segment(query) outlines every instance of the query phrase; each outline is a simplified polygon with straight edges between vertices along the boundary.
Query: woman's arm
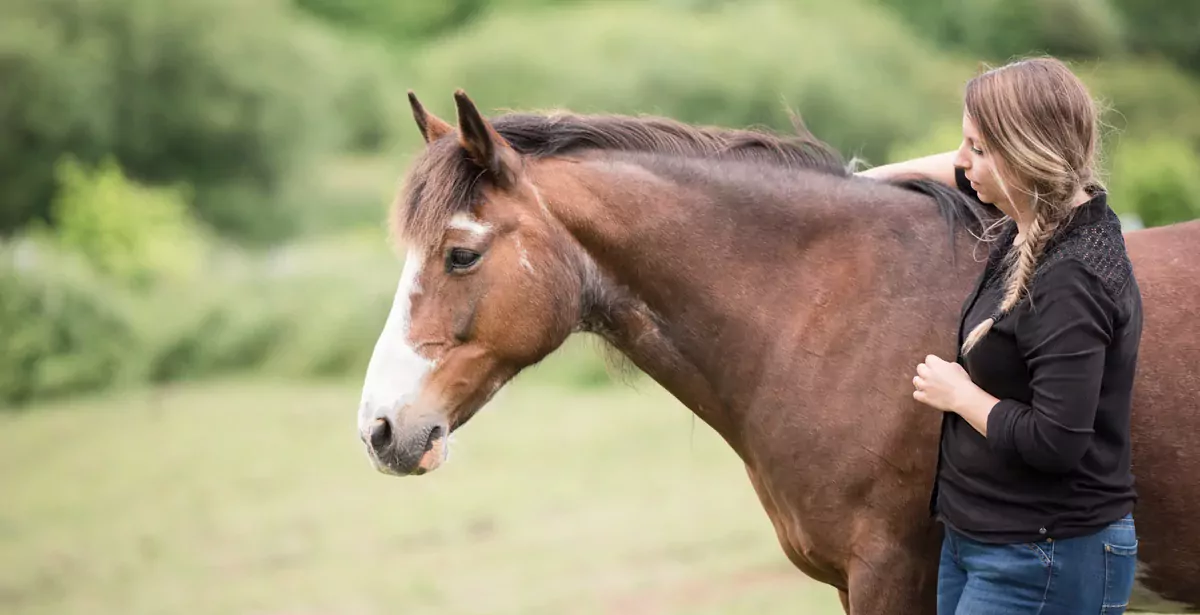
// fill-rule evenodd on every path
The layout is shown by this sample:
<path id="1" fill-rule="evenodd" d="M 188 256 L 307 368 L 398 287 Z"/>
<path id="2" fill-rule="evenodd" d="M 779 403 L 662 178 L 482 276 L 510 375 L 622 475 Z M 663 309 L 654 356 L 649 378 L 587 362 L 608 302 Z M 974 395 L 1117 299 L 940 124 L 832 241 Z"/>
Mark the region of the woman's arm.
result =
<path id="1" fill-rule="evenodd" d="M 1003 455 L 1013 456 L 1044 472 L 1065 472 L 1074 469 L 1089 447 L 1101 393 L 1109 343 L 1114 333 L 1112 315 L 1117 309 L 1100 279 L 1077 260 L 1065 260 L 1048 267 L 1031 289 L 1029 299 L 1037 312 L 1021 316 L 1015 333 L 1031 374 L 1032 404 L 1026 404 L 1010 399 L 1000 400 L 987 416 L 986 437 L 992 449 Z"/>
<path id="2" fill-rule="evenodd" d="M 956 187 L 954 160 L 957 152 L 951 151 L 899 162 L 888 164 L 861 171 L 855 175 L 883 180 L 914 176 L 923 176 L 934 180 L 952 187 Z"/>

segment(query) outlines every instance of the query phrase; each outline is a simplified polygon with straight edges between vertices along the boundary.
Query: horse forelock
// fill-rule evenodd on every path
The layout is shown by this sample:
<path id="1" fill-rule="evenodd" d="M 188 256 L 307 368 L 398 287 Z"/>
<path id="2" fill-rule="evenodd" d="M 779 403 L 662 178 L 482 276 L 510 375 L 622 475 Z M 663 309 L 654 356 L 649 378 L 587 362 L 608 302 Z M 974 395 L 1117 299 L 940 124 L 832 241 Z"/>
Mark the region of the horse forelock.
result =
<path id="1" fill-rule="evenodd" d="M 456 214 L 466 212 L 481 199 L 485 172 L 471 160 L 455 138 L 449 136 L 429 144 L 426 150 L 415 161 L 409 173 L 403 189 L 393 208 L 393 229 L 402 241 L 429 246 L 439 237 Z"/>

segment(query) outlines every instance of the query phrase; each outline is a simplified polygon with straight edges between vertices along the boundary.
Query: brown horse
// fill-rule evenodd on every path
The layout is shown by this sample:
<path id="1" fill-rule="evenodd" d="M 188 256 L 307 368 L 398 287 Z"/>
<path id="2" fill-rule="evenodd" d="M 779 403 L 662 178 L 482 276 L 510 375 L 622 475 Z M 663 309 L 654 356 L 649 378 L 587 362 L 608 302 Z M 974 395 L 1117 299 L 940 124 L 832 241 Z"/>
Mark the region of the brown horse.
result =
<path id="1" fill-rule="evenodd" d="M 792 139 L 756 132 L 693 127 L 664 119 L 569 115 L 505 115 L 488 122 L 463 92 L 457 92 L 457 128 L 427 113 L 410 94 L 416 121 L 427 143 L 394 209 L 396 228 L 408 251 L 396 299 L 369 366 L 359 416 L 360 432 L 376 468 L 396 475 L 425 474 L 443 462 L 450 432 L 461 426 L 515 374 L 549 354 L 574 331 L 598 334 L 695 412 L 739 454 L 788 558 L 808 576 L 837 588 L 848 613 L 933 613 L 940 529 L 927 511 L 935 467 L 939 414 L 911 399 L 912 370 L 928 352 L 952 358 L 959 310 L 980 270 L 983 251 L 968 231 L 979 222 L 965 198 L 929 182 L 883 183 L 851 176 L 839 155 L 804 131 Z M 1200 221 L 1127 235 L 1145 302 L 1146 326 L 1134 416 L 1135 467 L 1141 499 L 1136 512 L 1141 537 L 1139 591 L 1143 607 L 1177 610 L 1200 605 L 1200 417 L 1195 400 L 1200 388 L 1200 322 L 1189 313 L 1200 301 Z"/>

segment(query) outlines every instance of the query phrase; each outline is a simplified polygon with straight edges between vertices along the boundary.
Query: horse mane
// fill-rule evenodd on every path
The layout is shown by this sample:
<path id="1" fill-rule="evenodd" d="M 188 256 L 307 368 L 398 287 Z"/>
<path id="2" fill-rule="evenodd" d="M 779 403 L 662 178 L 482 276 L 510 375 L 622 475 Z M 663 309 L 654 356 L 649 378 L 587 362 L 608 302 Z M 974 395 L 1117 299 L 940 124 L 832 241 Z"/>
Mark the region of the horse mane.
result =
<path id="1" fill-rule="evenodd" d="M 799 169 L 809 169 L 839 176 L 849 176 L 849 170 L 841 155 L 834 149 L 816 138 L 796 118 L 793 122 L 797 135 L 784 136 L 758 129 L 735 129 L 691 125 L 668 118 L 645 116 L 552 114 L 509 114 L 496 119 L 492 126 L 519 152 L 536 158 L 566 155 L 591 150 L 651 153 L 690 158 L 748 161 Z"/>
<path id="2" fill-rule="evenodd" d="M 491 119 L 492 127 L 521 155 L 535 159 L 581 154 L 597 151 L 650 154 L 717 161 L 741 161 L 852 178 L 851 167 L 837 150 L 817 138 L 793 115 L 794 135 L 787 136 L 757 129 L 735 129 L 687 124 L 673 119 L 651 116 L 510 113 Z M 427 244 L 439 236 L 454 214 L 468 210 L 481 199 L 486 173 L 469 158 L 453 133 L 429 144 L 410 172 L 402 197 L 393 209 L 394 222 L 400 236 Z M 959 227 L 978 231 L 985 214 L 964 194 L 927 180 L 908 179 L 889 183 L 931 196 L 954 233 Z"/>

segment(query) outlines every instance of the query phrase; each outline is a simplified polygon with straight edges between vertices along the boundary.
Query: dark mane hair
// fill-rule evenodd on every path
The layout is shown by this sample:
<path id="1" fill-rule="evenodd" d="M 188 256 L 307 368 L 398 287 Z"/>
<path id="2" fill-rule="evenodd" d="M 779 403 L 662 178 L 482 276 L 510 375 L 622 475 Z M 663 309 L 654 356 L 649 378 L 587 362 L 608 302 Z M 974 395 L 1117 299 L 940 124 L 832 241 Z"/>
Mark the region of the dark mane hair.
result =
<path id="1" fill-rule="evenodd" d="M 662 117 L 644 116 L 510 113 L 491 119 L 492 126 L 518 153 L 536 159 L 598 151 L 641 153 L 710 160 L 746 161 L 792 169 L 815 171 L 840 177 L 852 177 L 851 170 L 839 152 L 817 138 L 793 115 L 794 135 L 786 136 L 760 130 L 697 126 Z M 470 159 L 453 134 L 429 144 L 412 169 L 402 195 L 393 210 L 394 222 L 401 236 L 422 242 L 433 240 L 445 227 L 452 215 L 466 210 L 479 201 L 487 174 Z M 942 190 L 922 180 L 909 180 L 898 184 L 932 196 L 953 228 L 978 225 L 979 214 L 966 197 L 951 190 Z"/>
<path id="2" fill-rule="evenodd" d="M 492 125 L 518 152 L 537 158 L 564 155 L 590 150 L 654 153 L 708 159 L 750 161 L 793 168 L 815 170 L 841 176 L 849 175 L 847 165 L 836 150 L 817 139 L 799 121 L 795 122 L 796 136 L 783 136 L 760 130 L 743 130 L 691 125 L 667 118 L 608 115 L 585 116 L 569 114 L 549 115 L 511 114 L 497 118 Z"/>

